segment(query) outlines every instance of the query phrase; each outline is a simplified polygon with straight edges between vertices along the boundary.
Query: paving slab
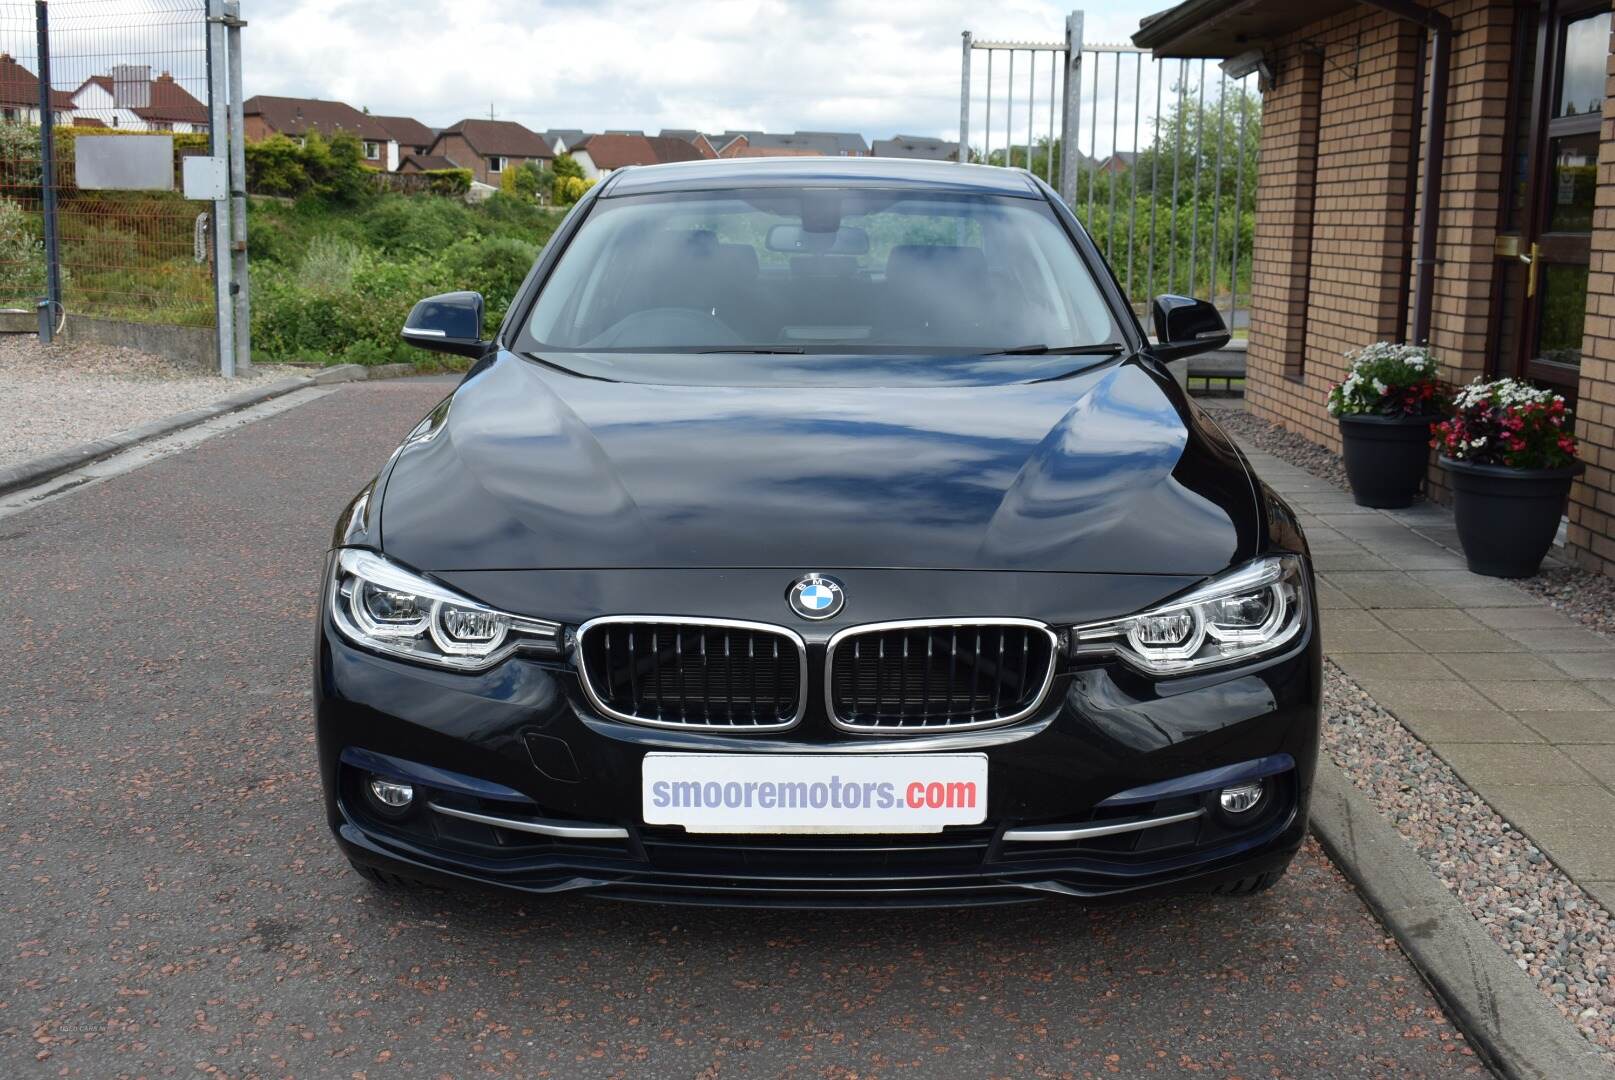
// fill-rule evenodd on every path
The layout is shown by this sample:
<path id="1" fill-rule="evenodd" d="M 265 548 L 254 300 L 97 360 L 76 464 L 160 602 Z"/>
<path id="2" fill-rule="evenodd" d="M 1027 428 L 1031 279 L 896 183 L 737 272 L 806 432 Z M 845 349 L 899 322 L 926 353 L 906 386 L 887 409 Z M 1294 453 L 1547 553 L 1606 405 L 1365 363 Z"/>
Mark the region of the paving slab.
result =
<path id="1" fill-rule="evenodd" d="M 1519 721 L 1551 743 L 1563 746 L 1576 746 L 1574 753 L 1579 753 L 1584 744 L 1615 744 L 1615 709 L 1596 711 L 1563 711 L 1541 712 L 1530 711 L 1511 714 Z"/>
<path id="2" fill-rule="evenodd" d="M 1470 685 L 1499 707 L 1511 711 L 1535 711 L 1586 710 L 1599 708 L 1606 703 L 1599 695 L 1584 687 L 1568 680 L 1538 681 L 1513 681 L 1497 679 L 1473 680 Z"/>
<path id="3" fill-rule="evenodd" d="M 1425 743 L 1435 746 L 1449 742 L 1540 744 L 1547 741 L 1539 731 L 1515 716 L 1494 707 L 1470 709 L 1448 709 L 1405 706 L 1395 712 L 1399 721 Z"/>
<path id="4" fill-rule="evenodd" d="M 1482 623 L 1469 613 L 1455 608 L 1388 607 L 1373 610 L 1373 616 L 1391 628 L 1405 634 L 1409 631 L 1443 631 L 1477 629 L 1484 629 Z M 1505 637 L 1505 644 L 1511 649 L 1518 644 Z"/>
<path id="5" fill-rule="evenodd" d="M 1345 653 L 1341 652 L 1330 653 L 1331 658 L 1360 684 L 1376 680 L 1424 679 L 1440 680 L 1452 678 L 1454 673 L 1433 656 L 1410 650 L 1398 652 Z"/>
<path id="6" fill-rule="evenodd" d="M 1470 653 L 1503 654 L 1513 657 L 1523 654 L 1518 643 L 1494 630 L 1474 624 L 1447 629 L 1406 629 L 1399 632 L 1401 637 L 1419 649 L 1444 654 Z M 1468 619 L 1467 613 L 1455 612 Z"/>
<path id="7" fill-rule="evenodd" d="M 1506 609 L 1488 609 L 1476 611 L 1473 616 L 1485 625 L 1501 630 L 1512 630 L 1550 628 L 1554 629 L 1579 628 L 1573 619 L 1545 604 L 1540 603 L 1533 607 Z"/>
<path id="8" fill-rule="evenodd" d="M 1608 787 L 1615 788 L 1615 744 L 1592 746 L 1579 746 L 1574 749 L 1575 759 L 1581 768 Z"/>
<path id="9" fill-rule="evenodd" d="M 1611 647 L 1610 639 L 1578 626 L 1537 628 L 1501 628 L 1506 636 L 1535 651 L 1552 653 L 1565 652 L 1604 652 Z M 1480 617 L 1479 611 L 1475 611 L 1476 616 Z"/>
<path id="10" fill-rule="evenodd" d="M 1553 746 L 1466 742 L 1439 742 L 1435 744 L 1436 751 L 1467 783 L 1526 784 L 1535 785 L 1586 784 L 1589 778 L 1568 755 Z"/>
<path id="11" fill-rule="evenodd" d="M 1603 786 L 1590 782 L 1583 784 L 1550 784 L 1544 785 L 1489 783 L 1483 784 L 1484 797 L 1500 815 L 1531 838 L 1573 879 L 1615 880 L 1615 845 L 1610 842 L 1609 822 L 1615 821 L 1615 797 Z"/>
<path id="12" fill-rule="evenodd" d="M 1548 652 L 1543 655 L 1551 664 L 1565 674 L 1578 679 L 1607 680 L 1615 679 L 1615 650 L 1598 652 Z"/>
<path id="13" fill-rule="evenodd" d="M 1403 708 L 1418 707 L 1437 709 L 1483 710 L 1491 707 L 1495 704 L 1464 681 L 1455 678 L 1444 680 L 1389 678 L 1384 679 L 1375 678 L 1360 683 L 1377 702 L 1394 713 Z"/>
<path id="14" fill-rule="evenodd" d="M 1443 652 L 1436 654 L 1444 666 L 1464 678 L 1472 680 L 1538 681 L 1562 679 L 1563 673 L 1543 658 L 1522 653 Z M 1439 642 L 1437 648 L 1445 648 Z"/>
<path id="15" fill-rule="evenodd" d="M 1405 638 L 1386 628 L 1355 630 L 1347 628 L 1336 628 L 1331 620 L 1323 624 L 1323 640 L 1326 651 L 1331 655 L 1354 653 L 1386 653 L 1401 654 L 1410 650 L 1410 644 Z"/>

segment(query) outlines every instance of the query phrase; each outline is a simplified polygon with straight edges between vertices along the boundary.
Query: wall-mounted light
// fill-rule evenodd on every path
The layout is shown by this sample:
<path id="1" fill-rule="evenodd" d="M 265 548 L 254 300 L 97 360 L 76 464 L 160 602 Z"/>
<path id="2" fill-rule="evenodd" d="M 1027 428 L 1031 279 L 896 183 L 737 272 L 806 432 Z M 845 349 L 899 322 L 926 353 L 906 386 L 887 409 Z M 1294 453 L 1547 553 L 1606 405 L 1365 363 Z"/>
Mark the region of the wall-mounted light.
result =
<path id="1" fill-rule="evenodd" d="M 1229 78 L 1237 80 L 1243 79 L 1254 72 L 1258 75 L 1258 89 L 1266 92 L 1276 81 L 1277 71 L 1274 65 L 1261 50 L 1251 50 L 1223 60 L 1219 65 L 1221 69 Z"/>

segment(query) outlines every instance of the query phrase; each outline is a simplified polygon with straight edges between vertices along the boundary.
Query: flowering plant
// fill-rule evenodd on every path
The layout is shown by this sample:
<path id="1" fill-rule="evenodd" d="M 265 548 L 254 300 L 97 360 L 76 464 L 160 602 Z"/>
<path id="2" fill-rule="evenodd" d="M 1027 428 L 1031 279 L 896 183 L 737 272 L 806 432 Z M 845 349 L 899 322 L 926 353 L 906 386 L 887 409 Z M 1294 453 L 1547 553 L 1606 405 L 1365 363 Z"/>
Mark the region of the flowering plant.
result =
<path id="1" fill-rule="evenodd" d="M 1515 379 L 1506 378 L 1488 382 L 1478 380 L 1460 390 L 1454 399 L 1455 415 L 1434 427 L 1432 445 L 1454 460 L 1524 469 L 1551 469 L 1571 465 L 1577 458 L 1577 442 L 1571 431 L 1571 417 L 1562 396 Z"/>
<path id="2" fill-rule="evenodd" d="M 1435 416 L 1444 411 L 1445 401 L 1444 389 L 1438 377 L 1438 364 L 1428 348 L 1390 342 L 1378 342 L 1345 354 L 1351 365 L 1347 378 L 1330 391 L 1327 406 L 1330 415 L 1373 415 L 1398 417 Z"/>

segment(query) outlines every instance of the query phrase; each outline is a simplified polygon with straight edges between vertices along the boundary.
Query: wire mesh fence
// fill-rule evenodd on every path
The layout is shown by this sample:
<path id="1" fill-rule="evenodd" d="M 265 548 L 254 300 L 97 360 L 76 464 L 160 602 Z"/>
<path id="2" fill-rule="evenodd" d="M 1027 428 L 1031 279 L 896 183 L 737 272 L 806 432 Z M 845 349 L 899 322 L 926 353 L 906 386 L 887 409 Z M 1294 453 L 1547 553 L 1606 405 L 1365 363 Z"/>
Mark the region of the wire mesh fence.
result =
<path id="1" fill-rule="evenodd" d="M 61 315 L 67 313 L 207 327 L 215 321 L 214 285 L 205 234 L 208 204 L 186 200 L 181 193 L 181 159 L 209 153 L 207 28 L 205 0 L 55 0 L 48 5 L 0 1 L 0 309 L 33 312 L 48 291 L 45 211 L 53 196 Z M 171 171 L 165 182 L 135 191 L 80 185 L 79 139 L 111 135 L 171 141 Z M 47 192 L 44 182 L 44 127 L 50 126 L 53 182 Z M 49 126 L 41 109 L 40 70 L 49 70 Z"/>
<path id="2" fill-rule="evenodd" d="M 1233 79 L 1211 60 L 1156 60 L 1146 51 L 1126 46 L 1081 44 L 1081 15 L 1074 14 L 1066 42 L 999 42 L 966 36 L 960 119 L 972 161 L 1030 169 L 1062 193 L 1106 255 L 1136 310 L 1143 313 L 1153 295 L 1172 291 L 1214 300 L 1237 335 L 1247 328 L 1261 108 L 1255 74 Z"/>

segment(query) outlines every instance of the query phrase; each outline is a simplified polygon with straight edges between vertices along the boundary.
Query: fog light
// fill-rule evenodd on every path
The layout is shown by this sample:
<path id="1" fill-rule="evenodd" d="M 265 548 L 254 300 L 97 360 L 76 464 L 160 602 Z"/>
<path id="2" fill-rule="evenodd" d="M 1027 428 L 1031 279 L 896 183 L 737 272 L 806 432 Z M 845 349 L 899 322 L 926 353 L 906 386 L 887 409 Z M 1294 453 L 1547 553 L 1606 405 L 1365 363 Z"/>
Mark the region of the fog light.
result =
<path id="1" fill-rule="evenodd" d="M 411 785 L 372 777 L 368 785 L 369 791 L 373 798 L 383 806 L 400 812 L 411 804 L 414 793 Z"/>
<path id="2" fill-rule="evenodd" d="M 1222 789 L 1219 794 L 1219 802 L 1222 809 L 1231 814 L 1242 814 L 1254 808 L 1261 800 L 1264 790 L 1264 786 L 1261 780 Z"/>

